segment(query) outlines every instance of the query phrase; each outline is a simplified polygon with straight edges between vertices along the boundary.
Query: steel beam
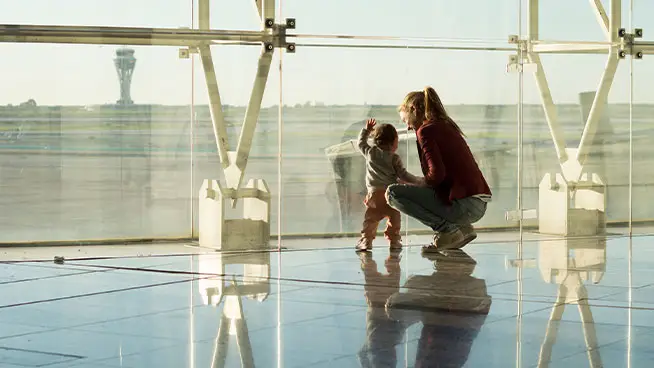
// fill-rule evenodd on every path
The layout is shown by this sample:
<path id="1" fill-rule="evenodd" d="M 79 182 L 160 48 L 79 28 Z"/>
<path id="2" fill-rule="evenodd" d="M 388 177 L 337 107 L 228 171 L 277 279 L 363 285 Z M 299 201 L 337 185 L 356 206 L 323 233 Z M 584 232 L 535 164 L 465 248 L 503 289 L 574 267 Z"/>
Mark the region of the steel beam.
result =
<path id="1" fill-rule="evenodd" d="M 528 58 L 531 63 L 537 65 L 534 74 L 535 78 L 540 94 L 541 103 L 542 103 L 546 119 L 554 145 L 558 159 L 560 164 L 568 160 L 568 156 L 565 149 L 566 147 L 562 128 L 559 121 L 555 103 L 554 103 L 544 69 L 539 55 L 535 53 L 529 53 Z"/>
<path id="2" fill-rule="evenodd" d="M 582 167 L 587 157 L 589 148 L 593 140 L 600 116 L 604 111 L 604 107 L 607 101 L 608 97 L 615 75 L 620 60 L 617 54 L 617 47 L 612 47 L 609 53 L 604 73 L 603 74 L 592 106 L 587 120 L 577 152 L 576 159 Z M 620 38 L 618 32 L 621 27 L 621 0 L 611 0 L 610 9 L 611 12 L 609 22 L 611 38 L 611 42 L 617 42 Z"/>
<path id="3" fill-rule="evenodd" d="M 539 40 L 539 0 L 529 0 L 528 15 L 528 36 L 530 40 Z"/>
<path id="4" fill-rule="evenodd" d="M 93 37 L 61 37 L 39 36 L 2 37 L 0 34 L 0 43 L 23 43 L 46 44 L 96 45 L 137 46 L 159 46 L 182 47 L 198 47 L 202 45 L 216 45 L 227 46 L 231 45 L 246 46 L 261 46 L 261 42 L 249 41 L 223 41 L 219 40 L 201 41 L 190 39 L 181 39 L 177 40 L 169 39 L 156 39 L 134 38 L 129 39 L 121 38 L 111 38 L 105 37 L 101 38 Z"/>
<path id="5" fill-rule="evenodd" d="M 609 50 L 612 44 L 606 43 L 602 44 L 598 43 L 595 44 L 589 43 L 532 43 L 530 52 L 541 54 L 545 53 L 556 54 L 606 54 Z"/>
<path id="6" fill-rule="evenodd" d="M 225 176 L 227 181 L 227 185 L 231 188 L 239 188 L 243 179 L 249 156 L 256 127 L 259 117 L 261 105 L 272 62 L 273 53 L 262 51 L 259 60 L 257 72 L 242 127 L 236 152 L 230 152 L 230 163 L 229 167 L 225 169 Z"/>
<path id="7" fill-rule="evenodd" d="M 635 41 L 633 47 L 644 51 L 650 52 L 654 51 L 654 42 L 640 41 Z"/>
<path id="8" fill-rule="evenodd" d="M 216 142 L 217 150 L 223 168 L 228 167 L 230 162 L 228 154 L 229 148 L 228 136 L 223 112 L 221 99 L 218 86 L 211 50 L 209 45 L 204 45 L 199 47 L 199 52 L 202 63 L 208 93 L 210 112 L 214 135 Z"/>
<path id="9" fill-rule="evenodd" d="M 619 42 L 620 38 L 619 31 L 621 27 L 622 23 L 622 7 L 622 0 L 611 0 L 610 5 L 610 15 L 609 22 L 610 38 L 609 40 L 614 43 Z"/>
<path id="10" fill-rule="evenodd" d="M 267 19 L 275 19 L 275 0 L 254 0 L 255 6 L 259 17 L 262 22 L 262 29 L 265 29 L 265 25 L 264 21 Z"/>
<path id="11" fill-rule="evenodd" d="M 135 38 L 125 39 L 127 38 L 105 37 L 94 37 L 48 36 L 8 36 L 0 35 L 0 42 L 5 43 L 24 43 L 47 44 L 75 44 L 92 45 L 143 46 L 167 46 L 184 47 L 200 45 L 204 41 L 200 41 L 189 39 L 178 40 L 170 39 L 157 39 Z"/>
<path id="12" fill-rule="evenodd" d="M 210 0 L 198 0 L 198 25 L 200 30 L 210 30 Z"/>
<path id="13" fill-rule="evenodd" d="M 588 151 L 594 137 L 601 116 L 604 112 L 604 108 L 607 102 L 608 96 L 617 70 L 619 59 L 617 53 L 617 48 L 613 48 L 613 52 L 610 53 L 606 66 L 598 87 L 597 92 L 587 119 L 577 152 L 576 160 L 583 166 L 589 152 Z"/>
<path id="14" fill-rule="evenodd" d="M 609 26 L 609 20 L 601 0 L 589 0 L 592 7 L 599 23 L 604 33 L 607 40 L 611 40 L 611 34 Z"/>
<path id="15" fill-rule="evenodd" d="M 212 56 L 210 45 L 206 44 L 199 47 L 199 52 L 202 63 L 208 94 L 211 120 L 218 153 L 223 169 L 227 168 L 230 163 L 228 154 L 229 148 L 228 137 L 217 80 L 217 76 L 215 72 L 215 67 Z M 199 29 L 205 31 L 210 29 L 210 0 L 199 0 L 198 7 Z"/>
<path id="16" fill-rule="evenodd" d="M 237 148 L 238 155 L 236 161 L 236 165 L 240 168 L 244 169 L 248 158 L 256 126 L 259 116 L 262 101 L 272 61 L 273 54 L 268 52 L 262 51 L 259 60 L 257 72 L 243 124 L 243 125 Z"/>
<path id="17" fill-rule="evenodd" d="M 272 42 L 272 37 L 269 32 L 257 31 L 211 30 L 207 28 L 203 30 L 180 29 L 174 28 L 148 28 L 114 27 L 64 26 L 32 25 L 6 25 L 0 25 L 0 42 L 76 43 L 97 44 L 112 44 L 117 43 L 123 45 L 168 45 L 172 46 L 187 45 L 194 45 L 201 42 L 222 41 L 253 42 Z"/>
<path id="18" fill-rule="evenodd" d="M 558 158 L 560 163 L 567 161 L 568 157 L 565 148 L 565 141 L 563 137 L 563 131 L 558 120 L 556 109 L 542 63 L 539 55 L 532 51 L 528 51 L 528 55 L 529 62 L 536 65 L 536 69 L 534 73 L 535 79 L 540 92 L 540 97 L 550 132 Z M 537 40 L 539 36 L 539 0 L 530 0 L 528 12 L 529 22 L 529 40 Z"/>
<path id="19" fill-rule="evenodd" d="M 256 127 L 259 118 L 261 106 L 272 62 L 273 53 L 262 49 L 259 59 L 257 70 L 249 102 L 246 111 L 236 152 L 229 152 L 229 166 L 224 171 L 228 187 L 235 189 L 239 188 L 242 183 L 249 156 Z M 257 0 L 257 7 L 260 13 L 262 31 L 272 33 L 272 29 L 265 24 L 266 19 L 274 19 L 275 13 L 275 0 Z M 236 206 L 236 200 L 233 200 L 232 206 Z"/>

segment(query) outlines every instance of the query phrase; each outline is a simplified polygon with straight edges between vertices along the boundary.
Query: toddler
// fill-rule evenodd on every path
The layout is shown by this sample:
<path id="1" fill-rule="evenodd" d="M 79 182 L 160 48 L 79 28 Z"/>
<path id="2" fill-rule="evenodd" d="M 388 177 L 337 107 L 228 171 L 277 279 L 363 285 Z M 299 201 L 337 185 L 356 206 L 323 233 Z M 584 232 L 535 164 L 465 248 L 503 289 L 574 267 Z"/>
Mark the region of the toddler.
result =
<path id="1" fill-rule="evenodd" d="M 397 183 L 398 181 L 410 184 L 423 185 L 424 179 L 415 176 L 407 172 L 400 157 L 396 152 L 399 140 L 397 130 L 391 124 L 381 124 L 377 127 L 375 119 L 369 119 L 359 135 L 358 144 L 359 149 L 366 159 L 366 185 L 368 193 L 364 201 L 366 208 L 361 236 L 356 246 L 357 251 L 365 251 L 372 250 L 372 243 L 377 231 L 378 224 L 382 219 L 388 218 L 384 235 L 389 240 L 391 250 L 397 250 L 402 248 L 400 231 L 401 227 L 401 216 L 400 212 L 390 207 L 385 196 L 386 189 L 389 185 Z M 367 141 L 371 132 L 374 144 L 370 146 Z"/>

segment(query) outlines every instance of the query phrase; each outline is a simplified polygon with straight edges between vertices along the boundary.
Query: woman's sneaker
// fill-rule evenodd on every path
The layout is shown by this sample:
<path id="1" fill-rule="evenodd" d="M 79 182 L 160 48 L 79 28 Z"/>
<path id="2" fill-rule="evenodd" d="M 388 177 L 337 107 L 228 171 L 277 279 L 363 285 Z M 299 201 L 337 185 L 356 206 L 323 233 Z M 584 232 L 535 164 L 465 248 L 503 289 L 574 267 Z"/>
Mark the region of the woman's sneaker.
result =
<path id="1" fill-rule="evenodd" d="M 463 225 L 453 232 L 440 234 L 436 242 L 436 247 L 441 250 L 456 249 L 460 249 L 472 241 L 476 239 L 477 235 L 472 225 Z"/>
<path id="2" fill-rule="evenodd" d="M 456 230 L 448 233 L 443 232 L 435 234 L 433 243 L 429 246 L 423 247 L 423 251 L 430 252 L 453 249 L 460 249 L 472 241 L 476 239 L 477 235 L 472 225 L 462 225 Z"/>
<path id="3" fill-rule="evenodd" d="M 390 250 L 394 251 L 401 250 L 403 245 L 400 239 L 396 239 L 398 240 L 391 240 L 390 243 Z"/>
<path id="4" fill-rule="evenodd" d="M 357 252 L 363 252 L 372 250 L 372 240 L 370 239 L 364 238 L 360 238 L 355 248 Z"/>

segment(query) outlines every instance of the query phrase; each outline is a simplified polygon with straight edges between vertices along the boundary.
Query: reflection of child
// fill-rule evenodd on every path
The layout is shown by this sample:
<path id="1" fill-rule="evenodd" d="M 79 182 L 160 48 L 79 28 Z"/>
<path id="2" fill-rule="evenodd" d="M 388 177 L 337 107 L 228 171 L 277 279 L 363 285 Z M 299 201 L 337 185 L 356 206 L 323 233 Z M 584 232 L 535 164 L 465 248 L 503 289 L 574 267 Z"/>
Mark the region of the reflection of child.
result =
<path id="1" fill-rule="evenodd" d="M 396 345 L 402 342 L 405 328 L 402 322 L 390 319 L 385 312 L 385 304 L 390 296 L 399 292 L 400 279 L 401 273 L 399 262 L 400 258 L 398 254 L 394 252 L 386 260 L 385 267 L 388 274 L 384 275 L 377 270 L 377 265 L 370 252 L 360 252 L 359 256 L 361 260 L 361 267 L 364 273 L 365 281 L 364 287 L 366 302 L 368 306 L 366 318 L 366 341 L 358 354 L 359 361 L 362 367 L 366 368 L 379 367 L 397 367 Z"/>
<path id="2" fill-rule="evenodd" d="M 395 153 L 398 147 L 398 134 L 395 128 L 389 124 L 382 124 L 376 127 L 375 119 L 369 119 L 359 135 L 358 144 L 360 150 L 366 160 L 366 185 L 368 192 L 364 202 L 367 208 L 364 216 L 363 229 L 356 247 L 357 251 L 364 251 L 371 250 L 379 222 L 384 218 L 388 219 L 384 236 L 389 240 L 391 249 L 398 249 L 402 247 L 400 231 L 401 225 L 401 217 L 400 212 L 390 207 L 385 196 L 385 192 L 388 186 L 399 181 L 412 184 L 423 185 L 425 179 L 416 177 L 407 172 L 399 155 Z M 374 143 L 373 147 L 368 145 L 367 141 L 371 131 Z"/>

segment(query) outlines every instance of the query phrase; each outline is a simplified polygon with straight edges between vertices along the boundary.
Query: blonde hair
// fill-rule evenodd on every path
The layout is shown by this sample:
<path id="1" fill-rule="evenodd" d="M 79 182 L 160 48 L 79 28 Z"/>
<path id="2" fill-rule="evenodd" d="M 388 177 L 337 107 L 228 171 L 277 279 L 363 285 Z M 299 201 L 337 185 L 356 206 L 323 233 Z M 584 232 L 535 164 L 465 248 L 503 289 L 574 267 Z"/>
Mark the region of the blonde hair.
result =
<path id="1" fill-rule="evenodd" d="M 448 114 L 440 98 L 436 92 L 432 87 L 428 86 L 421 91 L 417 91 L 409 92 L 405 97 L 402 103 L 398 108 L 398 111 L 409 111 L 411 107 L 415 108 L 416 114 L 419 119 L 435 122 L 440 121 L 450 123 L 462 136 L 466 136 L 458 125 Z"/>

